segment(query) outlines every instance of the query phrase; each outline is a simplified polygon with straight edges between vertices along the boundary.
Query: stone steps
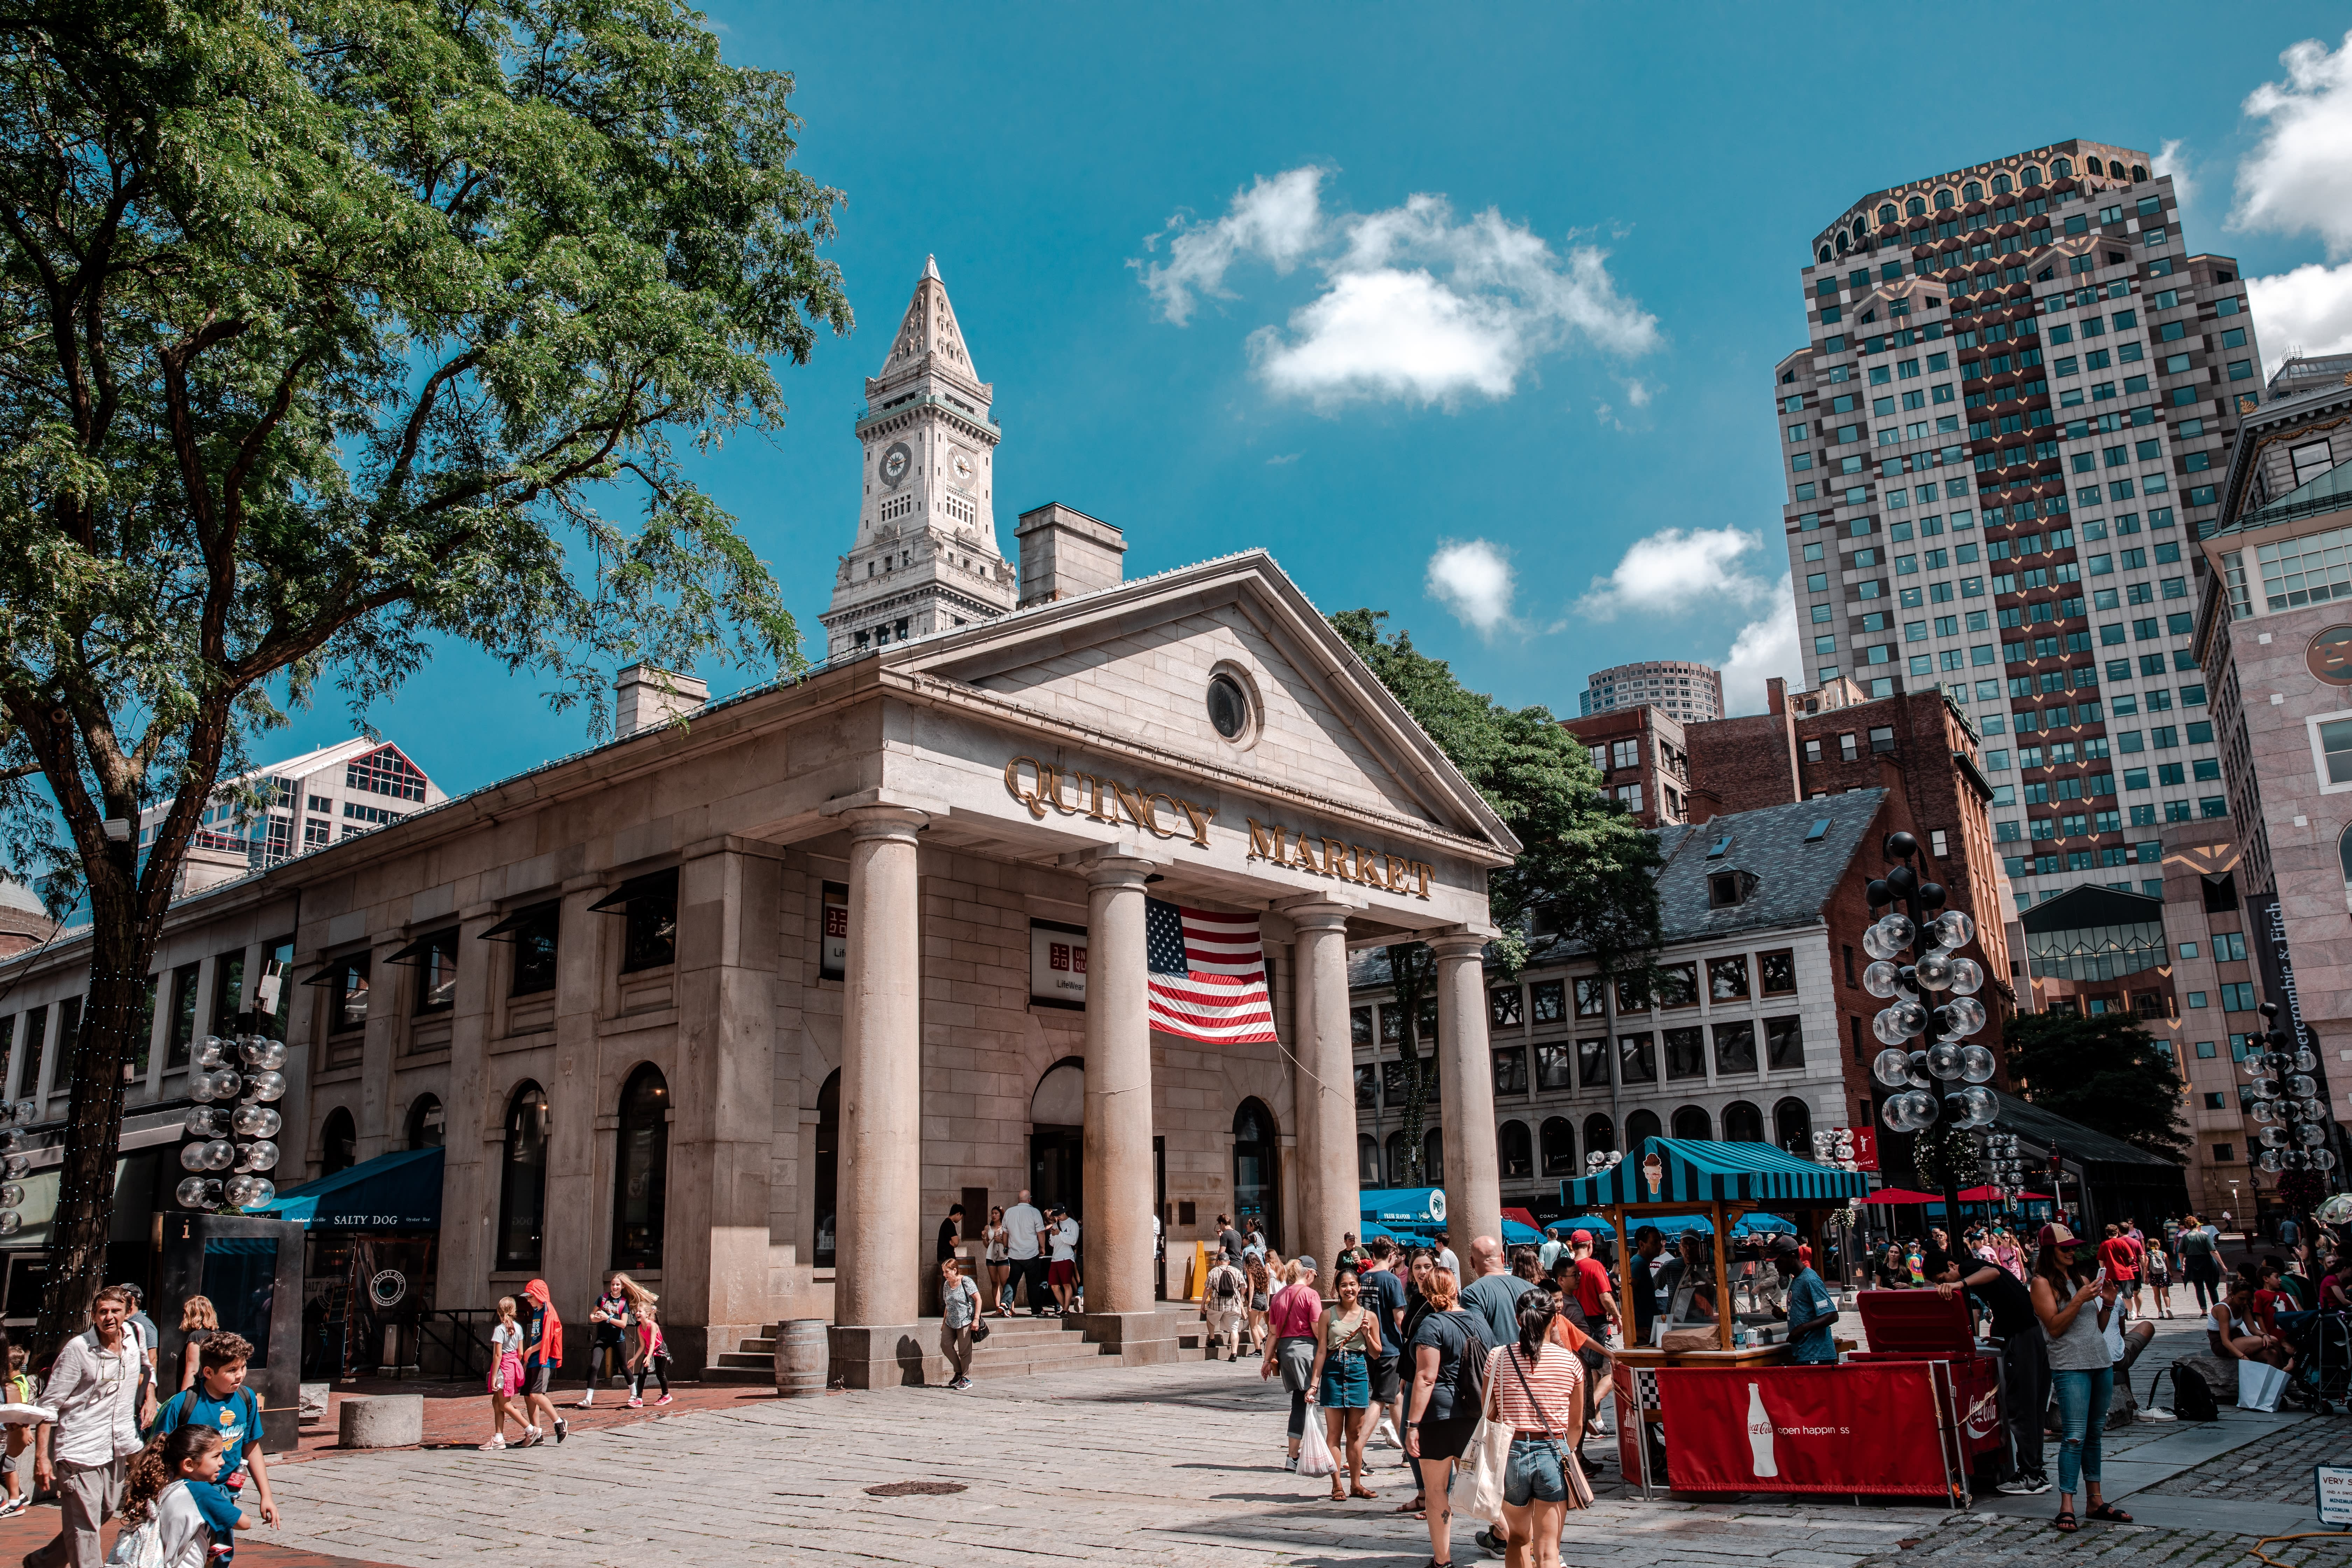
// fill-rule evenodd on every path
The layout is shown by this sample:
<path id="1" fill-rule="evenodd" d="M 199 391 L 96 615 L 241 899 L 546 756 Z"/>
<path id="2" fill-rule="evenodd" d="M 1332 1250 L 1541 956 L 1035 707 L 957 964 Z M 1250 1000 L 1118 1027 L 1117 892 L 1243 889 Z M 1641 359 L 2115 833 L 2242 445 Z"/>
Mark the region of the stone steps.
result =
<path id="1" fill-rule="evenodd" d="M 1023 1376 L 1088 1366 L 1125 1364 L 1118 1348 L 1085 1340 L 1079 1319 L 1036 1319 L 1023 1315 L 1010 1318 L 989 1317 L 990 1337 L 974 1348 L 971 1374 L 977 1380 Z M 744 1339 L 737 1349 L 725 1352 L 703 1373 L 704 1382 L 751 1384 L 772 1383 L 774 1349 L 782 1325 L 771 1323 L 762 1334 Z M 1190 1356 L 1204 1356 L 1205 1325 L 1199 1321 L 1196 1309 L 1171 1306 L 1161 1309 L 1180 1351 Z M 944 1369 L 945 1362 L 936 1354 L 936 1320 L 924 1325 L 926 1361 Z"/>

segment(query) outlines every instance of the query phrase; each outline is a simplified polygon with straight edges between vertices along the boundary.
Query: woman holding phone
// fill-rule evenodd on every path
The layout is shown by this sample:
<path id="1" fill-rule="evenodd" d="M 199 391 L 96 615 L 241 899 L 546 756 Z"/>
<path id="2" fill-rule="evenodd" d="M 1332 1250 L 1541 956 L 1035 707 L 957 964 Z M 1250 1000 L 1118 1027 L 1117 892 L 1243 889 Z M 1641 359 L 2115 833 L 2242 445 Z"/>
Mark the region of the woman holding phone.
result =
<path id="1" fill-rule="evenodd" d="M 2063 1533 L 2079 1529 L 2072 1500 L 2078 1482 L 2088 1489 L 2084 1518 L 2104 1522 L 2130 1523 L 2132 1516 L 2104 1500 L 2101 1490 L 2101 1436 L 2114 1386 L 2114 1366 L 2105 1330 L 2117 1310 L 2118 1283 L 2082 1257 L 2085 1244 L 2063 1224 L 2043 1226 L 2031 1290 L 2032 1306 L 2048 1339 L 2048 1360 L 2060 1413 L 2059 1510 L 2053 1526 Z"/>

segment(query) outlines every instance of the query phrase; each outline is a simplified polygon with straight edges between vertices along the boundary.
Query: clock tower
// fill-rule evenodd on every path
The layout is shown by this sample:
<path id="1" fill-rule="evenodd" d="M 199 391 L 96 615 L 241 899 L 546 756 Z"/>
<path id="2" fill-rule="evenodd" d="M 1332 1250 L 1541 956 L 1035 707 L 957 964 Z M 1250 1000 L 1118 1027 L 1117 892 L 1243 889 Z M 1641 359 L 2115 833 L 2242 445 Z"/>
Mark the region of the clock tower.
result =
<path id="1" fill-rule="evenodd" d="M 866 404 L 854 428 L 861 445 L 861 506 L 856 542 L 841 559 L 831 606 L 822 616 L 829 658 L 1003 615 L 1017 604 L 1017 575 L 997 546 L 992 512 L 992 458 L 1001 432 L 992 415 L 992 387 L 978 378 L 933 258 L 929 258 L 879 374 L 866 381 Z"/>

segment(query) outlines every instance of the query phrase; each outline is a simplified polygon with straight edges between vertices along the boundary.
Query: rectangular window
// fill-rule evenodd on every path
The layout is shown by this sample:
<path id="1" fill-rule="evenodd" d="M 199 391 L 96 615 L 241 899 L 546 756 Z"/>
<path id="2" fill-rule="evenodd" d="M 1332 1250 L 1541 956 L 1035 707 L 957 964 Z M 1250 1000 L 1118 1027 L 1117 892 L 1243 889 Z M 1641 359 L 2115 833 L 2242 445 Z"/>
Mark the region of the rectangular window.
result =
<path id="1" fill-rule="evenodd" d="M 675 868 L 626 879 L 618 889 L 590 907 L 592 912 L 621 913 L 625 921 L 625 940 L 621 973 L 626 973 L 669 964 L 675 961 L 678 872 Z"/>
<path id="2" fill-rule="evenodd" d="M 1793 1016 L 1765 1018 L 1764 1026 L 1767 1047 L 1767 1064 L 1773 1070 L 1801 1068 L 1805 1065 L 1801 1017 Z"/>
<path id="3" fill-rule="evenodd" d="M 1618 1037 L 1620 1081 L 1626 1084 L 1656 1082 L 1657 1068 L 1654 1038 L 1648 1032 Z"/>
<path id="4" fill-rule="evenodd" d="M 1578 1017 L 1598 1017 L 1607 1016 L 1607 982 L 1601 976 L 1580 976 L 1575 979 L 1575 1011 Z"/>
<path id="5" fill-rule="evenodd" d="M 414 1009 L 418 1015 L 448 1010 L 453 1005 L 459 954 L 459 929 L 453 925 L 423 936 L 391 956 L 389 963 L 412 965 L 417 970 Z"/>
<path id="6" fill-rule="evenodd" d="M 551 900 L 525 907 L 510 914 L 483 933 L 484 939 L 509 942 L 513 946 L 513 970 L 509 995 L 516 997 L 550 993 L 556 985 L 561 900 Z M 846 938 L 846 888 L 843 888 L 840 912 L 841 936 Z M 827 941 L 832 942 L 832 907 L 828 897 Z"/>
<path id="7" fill-rule="evenodd" d="M 1707 965 L 1710 1000 L 1717 1003 L 1745 999 L 1749 995 L 1748 961 L 1744 954 L 1709 960 Z"/>
<path id="8" fill-rule="evenodd" d="M 1557 980 L 1534 983 L 1529 989 L 1530 1010 L 1533 1023 L 1538 1025 L 1560 1023 L 1566 1019 L 1566 1004 L 1564 984 Z"/>
<path id="9" fill-rule="evenodd" d="M 1493 1051 L 1495 1092 L 1498 1094 L 1523 1095 L 1528 1091 L 1527 1053 L 1519 1047 Z"/>
<path id="10" fill-rule="evenodd" d="M 1571 1048 L 1566 1042 L 1538 1044 L 1535 1048 L 1538 1088 L 1542 1090 L 1567 1090 L 1574 1086 Z M 1605 1085 L 1607 1073 L 1605 1052 L 1601 1058 L 1601 1080 Z"/>
<path id="11" fill-rule="evenodd" d="M 2352 719 L 2321 723 L 2318 727 L 2326 782 L 2331 784 L 2352 783 Z"/>
<path id="12" fill-rule="evenodd" d="M 1664 1031 L 1664 1040 L 1666 1060 L 1666 1075 L 1669 1079 L 1698 1079 L 1706 1076 L 1705 1031 L 1696 1026 Z"/>
<path id="13" fill-rule="evenodd" d="M 1758 1069 L 1756 1026 L 1751 1019 L 1716 1025 L 1714 1034 L 1717 1074 L 1723 1075 L 1755 1073 Z"/>
<path id="14" fill-rule="evenodd" d="M 1579 1084 L 1585 1088 L 1608 1088 L 1612 1082 L 1610 1065 L 1610 1046 L 1607 1037 L 1590 1039 L 1580 1039 L 1577 1043 Z"/>

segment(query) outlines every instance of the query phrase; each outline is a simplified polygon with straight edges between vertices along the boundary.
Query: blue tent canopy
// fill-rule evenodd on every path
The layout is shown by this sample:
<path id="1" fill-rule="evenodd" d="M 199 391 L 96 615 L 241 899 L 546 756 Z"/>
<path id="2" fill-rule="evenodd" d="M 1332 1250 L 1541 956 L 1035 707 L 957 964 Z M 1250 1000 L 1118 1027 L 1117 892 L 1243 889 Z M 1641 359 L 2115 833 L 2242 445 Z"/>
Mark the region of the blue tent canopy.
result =
<path id="1" fill-rule="evenodd" d="M 1512 1246 L 1538 1244 L 1544 1239 L 1543 1233 L 1520 1222 L 1506 1217 L 1501 1221 L 1503 1243 Z"/>
<path id="2" fill-rule="evenodd" d="M 299 1187 L 280 1191 L 269 1204 L 251 1212 L 258 1216 L 299 1222 L 307 1229 L 383 1231 L 437 1230 L 441 1226 L 444 1149 L 436 1147 L 385 1154 Z"/>
<path id="3" fill-rule="evenodd" d="M 1546 1227 L 1549 1233 L 1564 1238 L 1577 1230 L 1585 1230 L 1598 1236 L 1601 1234 L 1614 1234 L 1614 1228 L 1606 1218 L 1597 1215 L 1582 1215 L 1564 1218 L 1551 1222 Z"/>
<path id="4" fill-rule="evenodd" d="M 1618 1205 L 1706 1202 L 1839 1204 L 1869 1194 L 1864 1175 L 1801 1159 L 1765 1143 L 1653 1137 L 1646 1140 L 1643 1152 L 1591 1176 L 1561 1182 L 1562 1206 L 1581 1209 Z M 1660 1163 L 1658 1191 L 1653 1194 L 1643 1168 L 1654 1155 Z"/>
<path id="5" fill-rule="evenodd" d="M 1427 1231 L 1444 1227 L 1447 1216 L 1443 1187 L 1431 1186 L 1403 1189 L 1371 1189 L 1360 1191 L 1360 1215 L 1364 1221 L 1391 1227 Z"/>
<path id="6" fill-rule="evenodd" d="M 1742 1215 L 1731 1229 L 1734 1237 L 1745 1237 L 1764 1234 L 1795 1234 L 1797 1227 L 1790 1221 L 1780 1216 L 1758 1212 Z M 1687 1232 L 1712 1234 L 1712 1223 L 1705 1215 L 1661 1215 L 1637 1223 L 1656 1227 L 1664 1236 L 1670 1237 Z"/>

